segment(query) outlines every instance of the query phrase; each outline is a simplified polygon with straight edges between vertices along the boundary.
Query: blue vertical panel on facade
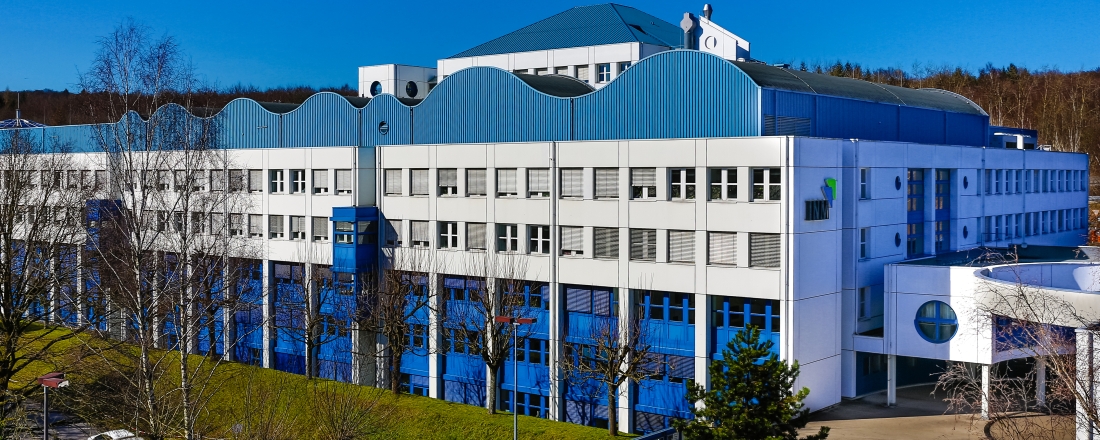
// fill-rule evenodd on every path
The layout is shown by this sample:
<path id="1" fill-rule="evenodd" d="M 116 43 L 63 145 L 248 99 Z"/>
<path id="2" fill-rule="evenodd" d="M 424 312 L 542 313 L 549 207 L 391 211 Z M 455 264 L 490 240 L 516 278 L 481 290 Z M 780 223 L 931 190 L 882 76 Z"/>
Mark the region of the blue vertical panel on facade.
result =
<path id="1" fill-rule="evenodd" d="M 294 110 L 282 116 L 282 132 L 283 136 L 281 146 L 287 148 L 333 146 L 357 146 L 359 142 L 359 110 L 352 105 L 342 96 L 329 92 L 322 92 L 312 96 Z"/>
<path id="2" fill-rule="evenodd" d="M 374 97 L 360 112 L 361 116 L 360 141 L 359 146 L 372 147 L 379 145 L 400 145 L 412 143 L 412 110 L 388 93 Z"/>
<path id="3" fill-rule="evenodd" d="M 946 121 L 947 127 L 947 144 L 954 145 L 979 146 L 985 146 L 987 140 L 986 136 L 989 117 L 984 115 L 977 115 L 948 112 Z"/>
<path id="4" fill-rule="evenodd" d="M 762 115 L 775 115 L 776 101 L 775 103 L 777 90 L 762 88 L 760 94 L 760 106 Z"/>
<path id="5" fill-rule="evenodd" d="M 255 101 L 245 98 L 238 98 L 226 105 L 215 117 L 215 125 L 219 133 L 219 145 L 224 148 L 237 149 L 266 148 L 275 148 L 279 146 L 280 131 L 279 124 L 280 116 L 265 109 Z"/>
<path id="6" fill-rule="evenodd" d="M 817 137 L 842 138 L 852 138 L 887 141 L 897 141 L 897 105 L 884 104 L 841 98 L 818 96 L 816 112 L 816 133 Z"/>
<path id="7" fill-rule="evenodd" d="M 899 141 L 932 144 L 944 144 L 946 139 L 945 115 L 944 111 L 902 106 L 899 110 Z"/>
<path id="8" fill-rule="evenodd" d="M 539 92 L 509 72 L 493 67 L 474 67 L 461 70 L 450 76 L 433 89 L 426 99 L 414 108 L 414 142 L 418 144 L 449 143 L 505 142 L 547 141 L 568 139 L 569 125 L 569 99 L 555 97 Z"/>
<path id="9" fill-rule="evenodd" d="M 803 93 L 784 91 L 775 91 L 774 115 L 779 116 L 785 116 L 801 118 L 814 118 L 813 112 L 815 96 Z"/>
<path id="10" fill-rule="evenodd" d="M 578 140 L 633 139 L 757 136 L 761 133 L 759 94 L 760 88 L 742 71 L 730 62 L 709 53 L 694 51 L 674 50 L 657 54 L 642 60 L 600 90 L 574 99 L 574 138 Z"/>

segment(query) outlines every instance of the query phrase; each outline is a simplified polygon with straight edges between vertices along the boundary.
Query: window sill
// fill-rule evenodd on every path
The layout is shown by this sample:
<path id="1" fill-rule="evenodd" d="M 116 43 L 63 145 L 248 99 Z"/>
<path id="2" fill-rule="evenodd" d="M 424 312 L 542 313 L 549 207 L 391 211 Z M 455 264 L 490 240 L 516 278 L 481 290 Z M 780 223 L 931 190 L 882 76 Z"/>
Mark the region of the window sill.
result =
<path id="1" fill-rule="evenodd" d="M 683 261 L 667 261 L 666 264 L 668 264 L 680 266 L 695 266 L 696 264 L 692 261 L 693 262 Z"/>

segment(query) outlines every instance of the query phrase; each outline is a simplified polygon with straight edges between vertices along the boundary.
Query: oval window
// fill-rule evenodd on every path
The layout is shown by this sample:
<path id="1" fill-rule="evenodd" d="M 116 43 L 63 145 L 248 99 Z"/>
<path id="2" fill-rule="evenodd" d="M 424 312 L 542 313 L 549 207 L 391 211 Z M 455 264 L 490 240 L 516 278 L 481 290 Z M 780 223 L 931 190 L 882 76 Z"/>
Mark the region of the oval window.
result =
<path id="1" fill-rule="evenodd" d="M 895 186 L 896 190 L 900 190 L 901 186 L 901 183 L 900 176 L 897 176 L 895 180 Z"/>
<path id="2" fill-rule="evenodd" d="M 928 301 L 919 308 L 916 315 L 915 322 L 916 328 L 921 337 L 930 342 L 937 344 L 947 342 L 956 334 L 958 327 L 957 317 L 953 309 L 946 303 L 939 301 Z"/>
<path id="3" fill-rule="evenodd" d="M 418 88 L 415 82 L 409 81 L 406 85 L 406 95 L 410 98 L 415 98 L 418 93 Z"/>
<path id="4" fill-rule="evenodd" d="M 964 176 L 963 179 L 963 186 L 965 190 L 968 186 L 968 181 L 967 176 Z"/>
<path id="5" fill-rule="evenodd" d="M 900 233 L 896 233 L 895 236 L 895 245 L 896 247 L 900 247 L 901 241 Z"/>
<path id="6" fill-rule="evenodd" d="M 964 226 L 963 229 L 963 237 L 966 238 L 968 237 L 968 230 L 967 226 Z"/>
<path id="7" fill-rule="evenodd" d="M 387 123 L 384 121 L 378 125 L 378 131 L 383 135 L 387 135 L 389 131 L 389 127 Z"/>
<path id="8" fill-rule="evenodd" d="M 372 97 L 378 95 L 382 93 L 382 86 L 380 82 L 376 81 L 371 84 L 371 85 L 369 90 Z"/>

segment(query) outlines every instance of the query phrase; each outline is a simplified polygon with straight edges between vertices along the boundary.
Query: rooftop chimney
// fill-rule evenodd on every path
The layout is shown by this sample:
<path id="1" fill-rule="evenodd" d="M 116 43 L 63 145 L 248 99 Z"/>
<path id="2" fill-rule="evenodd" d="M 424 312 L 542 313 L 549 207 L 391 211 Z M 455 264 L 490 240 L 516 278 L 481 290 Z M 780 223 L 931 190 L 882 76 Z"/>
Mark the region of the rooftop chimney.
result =
<path id="1" fill-rule="evenodd" d="M 709 3 L 704 5 L 703 10 L 703 17 L 707 19 L 708 20 L 710 20 L 713 13 L 713 9 L 711 5 Z"/>
<path id="2" fill-rule="evenodd" d="M 695 49 L 693 43 L 694 37 L 693 32 L 696 26 L 695 17 L 690 13 L 686 11 L 680 25 L 684 32 L 683 49 Z"/>

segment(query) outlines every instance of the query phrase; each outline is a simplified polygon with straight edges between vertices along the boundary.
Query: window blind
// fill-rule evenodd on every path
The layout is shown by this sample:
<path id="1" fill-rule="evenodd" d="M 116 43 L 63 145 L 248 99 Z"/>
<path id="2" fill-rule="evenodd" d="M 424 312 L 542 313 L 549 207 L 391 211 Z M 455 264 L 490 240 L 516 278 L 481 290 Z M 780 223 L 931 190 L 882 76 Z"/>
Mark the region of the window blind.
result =
<path id="1" fill-rule="evenodd" d="M 466 227 L 467 229 L 467 249 L 484 250 L 487 248 L 486 229 L 486 224 L 482 223 L 467 223 Z"/>
<path id="2" fill-rule="evenodd" d="M 581 80 L 587 82 L 589 78 L 589 66 L 576 66 L 576 77 Z"/>
<path id="3" fill-rule="evenodd" d="M 566 287 L 566 308 L 568 312 L 591 313 L 591 309 L 592 291 L 587 289 L 570 288 Z"/>
<path id="4" fill-rule="evenodd" d="M 329 177 L 328 170 L 313 170 L 312 175 L 312 182 L 315 193 L 321 193 L 328 192 L 329 186 Z"/>
<path id="5" fill-rule="evenodd" d="M 562 255 L 583 255 L 583 227 L 579 227 L 561 226 L 561 245 Z"/>
<path id="6" fill-rule="evenodd" d="M 385 194 L 390 195 L 402 195 L 402 169 L 385 169 Z"/>
<path id="7" fill-rule="evenodd" d="M 306 229 L 305 228 L 305 216 L 290 216 L 290 226 L 292 237 L 296 239 L 300 239 L 304 238 Z"/>
<path id="8" fill-rule="evenodd" d="M 736 265 L 736 233 L 722 232 L 708 232 L 708 262 L 711 264 Z"/>
<path id="9" fill-rule="evenodd" d="M 528 193 L 532 196 L 549 196 L 550 188 L 550 178 L 549 169 L 543 168 L 533 168 L 528 170 Z"/>
<path id="10" fill-rule="evenodd" d="M 249 231 L 250 235 L 257 236 L 262 236 L 263 232 L 262 223 L 262 215 L 251 214 L 247 217 L 249 217 Z"/>
<path id="11" fill-rule="evenodd" d="M 650 229 L 630 229 L 630 241 L 631 251 L 630 260 L 655 261 L 656 243 L 656 230 Z"/>
<path id="12" fill-rule="evenodd" d="M 262 192 L 263 185 L 264 183 L 262 175 L 262 170 L 248 170 L 248 188 L 250 192 Z"/>
<path id="13" fill-rule="evenodd" d="M 414 169 L 410 171 L 411 176 L 410 195 L 428 195 L 429 191 L 428 169 Z"/>
<path id="14" fill-rule="evenodd" d="M 269 228 L 272 238 L 277 238 L 282 237 L 284 229 L 284 222 L 283 216 L 279 215 L 270 215 L 269 218 Z"/>
<path id="15" fill-rule="evenodd" d="M 517 195 L 516 182 L 516 169 L 497 169 L 497 188 L 498 196 Z"/>
<path id="16" fill-rule="evenodd" d="M 483 196 L 486 195 L 486 169 L 469 169 L 466 171 L 467 177 L 467 195 Z"/>
<path id="17" fill-rule="evenodd" d="M 781 242 L 779 234 L 773 234 L 751 233 L 749 236 L 749 267 L 762 267 L 775 268 L 780 266 Z"/>
<path id="18" fill-rule="evenodd" d="M 618 198 L 618 169 L 614 168 L 595 169 L 595 178 L 596 182 L 595 193 L 596 198 Z"/>
<path id="19" fill-rule="evenodd" d="M 583 197 L 583 170 L 578 168 L 571 169 L 561 169 L 561 197 L 572 197 L 579 198 Z"/>
<path id="20" fill-rule="evenodd" d="M 329 238 L 329 234 L 328 230 L 329 224 L 327 217 L 312 217 L 312 235 L 315 240 L 325 240 Z"/>
<path id="21" fill-rule="evenodd" d="M 655 168 L 631 168 L 631 186 L 642 186 L 647 187 L 652 186 L 656 186 L 656 172 Z"/>
<path id="22" fill-rule="evenodd" d="M 594 256 L 598 258 L 618 258 L 619 251 L 618 236 L 619 230 L 616 228 L 594 228 Z"/>
<path id="23" fill-rule="evenodd" d="M 388 245 L 399 246 L 403 243 L 402 237 L 403 221 L 391 219 L 388 222 L 390 227 L 386 231 L 386 239 Z"/>
<path id="24" fill-rule="evenodd" d="M 211 190 L 220 191 L 225 189 L 225 170 L 212 170 L 210 176 L 210 184 Z"/>
<path id="25" fill-rule="evenodd" d="M 352 193 L 353 188 L 352 170 L 335 170 L 336 180 L 336 188 L 338 194 L 348 194 Z"/>
<path id="26" fill-rule="evenodd" d="M 457 187 L 457 169 L 439 169 L 438 172 L 438 185 L 441 187 Z"/>
<path id="27" fill-rule="evenodd" d="M 419 243 L 425 243 L 430 241 L 430 232 L 428 226 L 429 225 L 427 221 L 410 221 L 410 234 L 411 240 L 414 244 Z"/>
<path id="28" fill-rule="evenodd" d="M 695 231 L 669 231 L 669 261 L 674 262 L 685 262 L 689 263 L 694 262 L 695 250 Z"/>

